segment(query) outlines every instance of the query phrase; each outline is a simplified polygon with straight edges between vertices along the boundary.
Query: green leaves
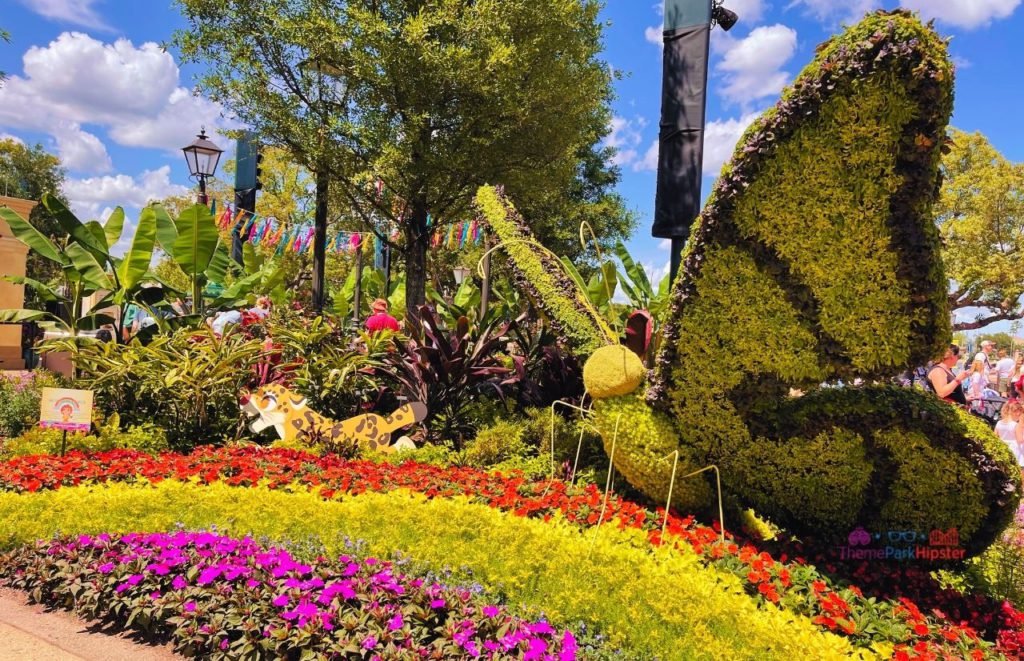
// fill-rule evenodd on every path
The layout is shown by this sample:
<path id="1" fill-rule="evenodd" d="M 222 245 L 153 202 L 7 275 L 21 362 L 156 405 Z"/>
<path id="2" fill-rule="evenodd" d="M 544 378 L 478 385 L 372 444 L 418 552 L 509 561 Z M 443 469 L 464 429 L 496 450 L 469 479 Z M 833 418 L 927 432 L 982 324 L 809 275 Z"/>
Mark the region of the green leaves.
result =
<path id="1" fill-rule="evenodd" d="M 190 278 L 197 278 L 205 272 L 214 256 L 219 239 L 217 228 L 209 209 L 202 205 L 195 205 L 182 212 L 175 224 L 177 236 L 173 244 L 172 254 L 177 263 Z"/>
<path id="2" fill-rule="evenodd" d="M 103 259 L 107 256 L 108 252 L 105 240 L 96 236 L 91 230 L 81 223 L 67 207 L 57 198 L 51 194 L 47 193 L 42 196 L 42 204 L 54 217 L 65 232 L 70 235 L 73 240 L 91 252 L 97 260 Z"/>
<path id="3" fill-rule="evenodd" d="M 152 207 L 147 207 L 142 211 L 131 246 L 118 267 L 118 275 L 123 289 L 128 290 L 134 289 L 144 278 L 149 269 L 156 239 L 156 213 Z M 120 215 L 123 223 L 123 210 Z"/>
<path id="4" fill-rule="evenodd" d="M 174 248 L 178 235 L 178 230 L 175 223 L 162 205 L 158 204 L 153 204 L 149 206 L 153 211 L 156 221 L 156 231 L 157 241 L 160 247 L 167 253 L 172 256 L 174 255 Z"/>
<path id="5" fill-rule="evenodd" d="M 38 254 L 45 258 L 60 264 L 65 262 L 58 249 L 53 243 L 30 224 L 24 220 L 10 208 L 4 207 L 0 209 L 0 216 L 9 226 L 15 237 L 28 246 Z"/>
<path id="6" fill-rule="evenodd" d="M 125 219 L 125 215 L 122 207 L 118 206 L 112 212 L 103 228 L 106 241 L 108 247 L 114 247 L 120 239 L 122 234 Z"/>

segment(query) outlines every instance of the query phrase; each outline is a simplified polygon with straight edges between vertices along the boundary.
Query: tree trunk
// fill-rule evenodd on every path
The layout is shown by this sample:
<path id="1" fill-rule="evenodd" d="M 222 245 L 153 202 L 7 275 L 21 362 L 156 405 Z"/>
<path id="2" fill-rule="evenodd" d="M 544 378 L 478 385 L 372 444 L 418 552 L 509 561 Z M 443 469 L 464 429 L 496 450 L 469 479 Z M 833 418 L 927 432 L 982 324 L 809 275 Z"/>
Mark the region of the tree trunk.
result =
<path id="1" fill-rule="evenodd" d="M 329 180 L 326 172 L 317 172 L 316 179 L 315 218 L 312 293 L 314 311 L 318 314 L 322 313 L 326 301 L 325 280 L 325 252 L 327 236 L 327 205 L 329 189 Z"/>
<path id="2" fill-rule="evenodd" d="M 425 196 L 417 196 L 412 205 L 412 214 L 405 228 L 406 245 L 405 250 L 406 272 L 406 308 L 407 318 L 412 319 L 418 317 L 418 308 L 426 303 L 426 288 L 427 254 L 429 242 L 429 236 L 426 225 L 428 212 Z"/>

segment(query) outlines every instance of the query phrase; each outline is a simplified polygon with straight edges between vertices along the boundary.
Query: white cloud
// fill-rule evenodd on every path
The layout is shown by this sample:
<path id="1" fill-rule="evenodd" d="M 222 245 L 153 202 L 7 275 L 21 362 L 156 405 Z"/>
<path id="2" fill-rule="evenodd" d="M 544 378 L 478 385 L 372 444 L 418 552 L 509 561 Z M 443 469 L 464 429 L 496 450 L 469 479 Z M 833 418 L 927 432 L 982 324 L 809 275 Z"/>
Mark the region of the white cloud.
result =
<path id="1" fill-rule="evenodd" d="M 786 8 L 801 7 L 821 21 L 833 22 L 837 21 L 856 21 L 863 17 L 865 13 L 874 9 L 879 6 L 878 0 L 793 0 Z M 934 0 L 926 0 L 931 3 Z M 958 2 L 963 0 L 953 0 Z"/>
<path id="2" fill-rule="evenodd" d="M 652 286 L 656 292 L 660 283 L 670 272 L 671 267 L 670 262 L 665 262 L 662 266 L 656 267 L 650 263 L 643 263 L 642 265 Z M 670 247 L 671 245 L 671 241 L 669 241 Z"/>
<path id="3" fill-rule="evenodd" d="M 109 172 L 112 168 L 112 163 L 105 146 L 97 136 L 82 130 L 77 123 L 69 122 L 61 122 L 51 130 L 56 141 L 58 153 L 64 166 L 71 170 L 89 173 L 102 173 Z"/>
<path id="4" fill-rule="evenodd" d="M 49 19 L 102 30 L 111 30 L 110 26 L 99 16 L 92 6 L 96 0 L 21 0 L 23 4 L 36 13 Z"/>
<path id="5" fill-rule="evenodd" d="M 765 6 L 764 0 L 725 0 L 724 5 L 726 8 L 736 13 L 739 17 L 738 25 L 754 25 L 763 17 Z"/>
<path id="6" fill-rule="evenodd" d="M 642 141 L 641 131 L 647 124 L 646 118 L 638 117 L 632 120 L 619 116 L 613 116 L 610 125 L 611 130 L 604 140 L 605 146 L 611 147 L 616 150 L 611 160 L 615 166 L 627 166 L 633 164 L 638 158 L 637 148 Z"/>
<path id="7" fill-rule="evenodd" d="M 154 170 L 145 171 L 136 177 L 121 174 L 77 179 L 72 177 L 66 180 L 63 191 L 70 201 L 73 212 L 84 221 L 92 219 L 105 219 L 114 206 L 121 206 L 130 209 L 139 209 L 151 201 L 167 197 L 186 194 L 190 188 L 172 183 L 169 178 L 170 166 L 166 165 Z"/>
<path id="8" fill-rule="evenodd" d="M 730 159 L 737 143 L 745 130 L 758 117 L 759 113 L 748 113 L 739 118 L 712 121 L 706 125 L 705 130 L 703 162 L 703 174 L 707 176 L 716 177 L 724 164 Z M 635 171 L 656 171 L 658 166 L 659 150 L 659 141 L 655 139 L 649 147 L 642 158 L 632 165 Z"/>
<path id="9" fill-rule="evenodd" d="M 737 143 L 745 131 L 758 117 L 760 113 L 748 113 L 739 118 L 712 121 L 707 125 L 705 131 L 705 141 L 703 163 L 703 171 L 705 176 L 717 176 L 722 167 L 731 157 Z"/>
<path id="10" fill-rule="evenodd" d="M 209 133 L 233 124 L 220 118 L 220 107 L 213 102 L 193 95 L 190 90 L 179 85 L 179 70 L 171 55 L 154 43 L 146 43 L 137 47 L 124 38 L 107 44 L 80 32 L 65 32 L 45 47 L 33 46 L 23 56 L 24 75 L 10 77 L 0 92 L 0 128 L 19 128 L 47 133 L 54 137 L 69 169 L 89 173 L 109 171 L 109 165 L 96 135 L 82 132 L 80 126 L 88 125 L 105 129 L 109 139 L 126 146 L 160 149 L 175 152 L 192 140 L 199 127 L 205 125 Z M 100 158 L 98 166 L 86 167 L 89 155 Z"/>
<path id="11" fill-rule="evenodd" d="M 658 166 L 660 142 L 659 139 L 655 139 L 645 153 L 644 156 L 633 165 L 633 169 L 638 172 L 645 171 L 657 171 Z"/>
<path id="12" fill-rule="evenodd" d="M 650 26 L 645 28 L 644 35 L 646 41 L 656 46 L 663 47 L 664 42 L 663 37 L 663 26 Z"/>
<path id="13" fill-rule="evenodd" d="M 720 91 L 726 99 L 744 105 L 761 98 L 778 94 L 789 81 L 790 74 L 780 69 L 795 53 L 797 42 L 797 32 L 783 24 L 755 28 L 746 38 L 725 43 L 722 47 L 724 58 L 715 68 L 725 74 L 725 84 Z"/>
<path id="14" fill-rule="evenodd" d="M 1021 3 L 1021 0 L 899 0 L 902 7 L 919 11 L 923 18 L 929 19 L 933 18 L 951 25 L 967 29 L 974 29 L 988 24 L 993 20 L 1001 19 L 1009 17 Z"/>
<path id="15" fill-rule="evenodd" d="M 672 240 L 667 238 L 661 240 L 658 245 L 658 250 L 667 251 L 671 250 Z"/>
<path id="16" fill-rule="evenodd" d="M 11 140 L 19 144 L 24 145 L 25 143 L 22 139 L 14 135 L 4 132 L 0 132 L 0 142 Z"/>

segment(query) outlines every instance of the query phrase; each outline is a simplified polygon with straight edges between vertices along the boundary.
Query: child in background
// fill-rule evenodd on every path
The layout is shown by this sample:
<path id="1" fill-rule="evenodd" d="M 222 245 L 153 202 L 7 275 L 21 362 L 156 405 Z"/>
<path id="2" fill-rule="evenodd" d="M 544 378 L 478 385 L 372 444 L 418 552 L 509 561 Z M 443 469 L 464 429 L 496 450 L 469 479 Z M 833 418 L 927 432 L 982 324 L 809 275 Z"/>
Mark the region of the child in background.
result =
<path id="1" fill-rule="evenodd" d="M 365 322 L 366 329 L 371 333 L 376 333 L 386 330 L 398 332 L 400 328 L 397 320 L 388 313 L 389 303 L 384 299 L 376 299 L 371 306 L 373 313 Z"/>

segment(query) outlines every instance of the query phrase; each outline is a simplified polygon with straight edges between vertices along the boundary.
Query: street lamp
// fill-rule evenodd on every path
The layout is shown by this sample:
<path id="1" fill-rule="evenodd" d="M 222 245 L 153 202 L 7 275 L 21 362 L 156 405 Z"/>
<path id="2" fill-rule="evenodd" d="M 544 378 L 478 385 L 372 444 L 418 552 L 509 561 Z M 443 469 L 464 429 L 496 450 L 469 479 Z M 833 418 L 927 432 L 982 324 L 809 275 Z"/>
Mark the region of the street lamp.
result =
<path id="1" fill-rule="evenodd" d="M 220 156 L 223 152 L 218 146 L 209 140 L 203 127 L 195 140 L 183 149 L 191 176 L 198 179 L 200 190 L 200 202 L 205 205 L 209 203 L 206 193 L 206 179 L 213 176 L 218 165 Z"/>
<path id="2" fill-rule="evenodd" d="M 471 269 L 463 266 L 458 266 L 453 269 L 453 273 L 455 281 L 457 286 L 461 286 L 464 281 L 473 274 Z"/>

